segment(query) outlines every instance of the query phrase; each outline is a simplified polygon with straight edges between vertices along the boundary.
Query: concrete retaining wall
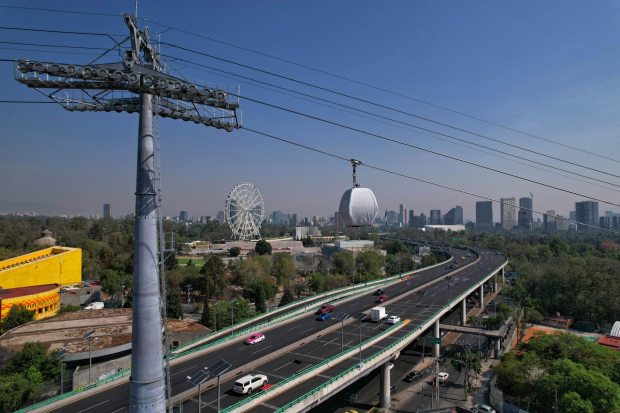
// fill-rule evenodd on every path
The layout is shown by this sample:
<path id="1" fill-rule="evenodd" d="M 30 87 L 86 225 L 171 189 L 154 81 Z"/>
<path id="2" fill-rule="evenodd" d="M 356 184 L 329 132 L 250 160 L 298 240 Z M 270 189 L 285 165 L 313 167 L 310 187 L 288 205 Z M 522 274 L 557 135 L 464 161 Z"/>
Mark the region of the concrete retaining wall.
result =
<path id="1" fill-rule="evenodd" d="M 97 381 L 102 380 L 126 368 L 130 367 L 131 361 L 131 354 L 114 360 L 98 364 L 93 366 L 91 374 L 91 381 Z M 86 367 L 78 367 L 73 374 L 73 383 L 72 390 L 76 390 L 88 384 L 89 378 L 89 369 L 87 365 Z"/>

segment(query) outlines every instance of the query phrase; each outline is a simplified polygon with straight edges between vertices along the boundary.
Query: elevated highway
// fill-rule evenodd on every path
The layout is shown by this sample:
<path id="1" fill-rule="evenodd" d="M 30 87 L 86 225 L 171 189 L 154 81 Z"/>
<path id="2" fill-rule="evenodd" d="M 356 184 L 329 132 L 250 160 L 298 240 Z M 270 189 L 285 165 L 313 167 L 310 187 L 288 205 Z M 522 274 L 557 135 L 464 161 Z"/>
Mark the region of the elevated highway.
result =
<path id="1" fill-rule="evenodd" d="M 341 380 L 330 391 L 321 390 L 318 398 L 312 397 L 312 403 L 292 403 L 359 363 L 359 354 L 354 351 L 359 345 L 361 327 L 361 340 L 368 343 L 362 349 L 362 360 L 373 356 L 396 343 L 402 344 L 410 342 L 429 327 L 438 328 L 439 319 L 452 308 L 465 301 L 463 296 L 458 301 L 454 298 L 479 288 L 505 265 L 505 257 L 489 251 L 476 252 L 466 249 L 457 249 L 451 262 L 457 261 L 461 268 L 456 272 L 447 268 L 447 264 L 418 271 L 402 281 L 383 287 L 390 300 L 385 304 L 390 315 L 399 315 L 405 322 L 391 328 L 384 323 L 362 322 L 361 326 L 350 321 L 341 329 L 340 323 L 332 321 L 320 322 L 313 313 L 297 317 L 293 321 L 280 323 L 263 332 L 268 339 L 251 347 L 233 339 L 226 345 L 204 353 L 199 352 L 185 357 L 170 369 L 175 411 L 198 411 L 196 392 L 185 378 L 223 358 L 233 365 L 228 376 L 222 378 L 220 406 L 226 411 L 277 410 L 304 411 L 328 397 L 334 392 L 397 355 L 398 350 L 367 363 L 351 377 Z M 39 408 L 34 411 L 118 413 L 128 411 L 129 386 L 126 382 L 48 407 Z M 247 374 L 266 374 L 273 386 L 269 391 L 247 396 L 236 395 L 231 390 L 234 379 Z M 353 315 L 376 306 L 376 297 L 367 292 L 351 297 L 342 304 L 336 303 L 335 316 L 342 312 Z M 217 390 L 212 381 L 203 384 L 202 401 L 205 411 L 215 409 L 217 404 Z M 316 366 L 333 357 L 337 358 L 327 367 L 314 371 Z M 427 292 L 423 295 L 415 293 L 420 289 Z M 450 273 L 452 277 L 449 281 L 444 280 Z M 345 353 L 350 350 L 347 354 L 341 353 L 343 343 Z M 296 376 L 294 382 L 288 379 Z M 319 306 L 314 304 L 312 310 Z"/>

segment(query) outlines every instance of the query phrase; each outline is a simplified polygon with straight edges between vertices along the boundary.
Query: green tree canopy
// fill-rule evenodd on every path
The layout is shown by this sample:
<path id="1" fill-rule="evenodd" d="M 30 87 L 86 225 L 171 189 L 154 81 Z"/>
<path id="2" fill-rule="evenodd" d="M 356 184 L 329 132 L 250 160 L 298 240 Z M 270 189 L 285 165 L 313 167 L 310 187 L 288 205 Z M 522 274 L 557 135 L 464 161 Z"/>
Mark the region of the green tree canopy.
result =
<path id="1" fill-rule="evenodd" d="M 181 291 L 178 285 L 169 283 L 166 287 L 166 316 L 169 318 L 179 319 L 183 319 L 184 315 L 181 299 Z"/>
<path id="2" fill-rule="evenodd" d="M 285 288 L 282 298 L 279 304 L 279 308 L 293 302 L 294 300 L 293 293 L 291 289 L 289 288 Z"/>
<path id="3" fill-rule="evenodd" d="M 203 276 L 199 283 L 199 287 L 204 295 L 210 295 L 214 297 L 218 293 L 219 293 L 228 285 L 228 281 L 226 277 L 226 273 L 227 269 L 221 258 L 215 254 L 208 254 L 205 260 L 205 263 L 199 272 Z"/>
<path id="4" fill-rule="evenodd" d="M 241 248 L 239 247 L 232 247 L 231 249 L 230 247 L 229 253 L 230 257 L 237 257 L 239 256 L 241 252 Z"/>
<path id="5" fill-rule="evenodd" d="M 256 244 L 255 248 L 255 252 L 259 254 L 260 255 L 271 254 L 272 250 L 272 247 L 270 243 L 264 240 L 259 240 Z"/>
<path id="6" fill-rule="evenodd" d="M 331 260 L 333 264 L 334 268 L 334 272 L 337 274 L 343 275 L 348 278 L 352 276 L 356 269 L 355 260 L 352 253 L 348 251 L 342 251 L 334 253 L 331 257 Z"/>
<path id="7" fill-rule="evenodd" d="M 10 308 L 8 313 L 2 320 L 0 324 L 2 332 L 5 332 L 16 327 L 34 320 L 35 311 L 26 309 L 23 305 L 15 305 Z"/>
<path id="8" fill-rule="evenodd" d="M 25 344 L 23 349 L 12 357 L 7 363 L 5 374 L 22 374 L 27 377 L 29 368 L 33 367 L 41 374 L 44 381 L 53 380 L 58 380 L 60 373 L 60 367 L 58 361 L 54 355 L 57 351 L 49 355 L 46 354 L 47 350 L 47 346 L 39 342 L 34 343 L 30 342 Z"/>

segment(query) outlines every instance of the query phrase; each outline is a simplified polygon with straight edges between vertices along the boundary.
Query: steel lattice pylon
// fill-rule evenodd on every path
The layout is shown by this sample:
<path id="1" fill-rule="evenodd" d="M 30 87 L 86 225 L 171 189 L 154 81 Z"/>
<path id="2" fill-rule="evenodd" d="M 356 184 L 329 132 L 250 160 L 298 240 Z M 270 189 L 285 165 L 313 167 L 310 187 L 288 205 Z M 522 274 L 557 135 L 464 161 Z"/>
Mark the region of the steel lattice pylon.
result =
<path id="1" fill-rule="evenodd" d="M 262 222 L 264 213 L 264 205 L 262 196 L 256 187 L 252 183 L 243 182 L 236 185 L 231 191 L 227 198 L 225 210 L 225 218 L 231 229 L 235 239 L 244 240 L 260 239 L 260 226 Z"/>

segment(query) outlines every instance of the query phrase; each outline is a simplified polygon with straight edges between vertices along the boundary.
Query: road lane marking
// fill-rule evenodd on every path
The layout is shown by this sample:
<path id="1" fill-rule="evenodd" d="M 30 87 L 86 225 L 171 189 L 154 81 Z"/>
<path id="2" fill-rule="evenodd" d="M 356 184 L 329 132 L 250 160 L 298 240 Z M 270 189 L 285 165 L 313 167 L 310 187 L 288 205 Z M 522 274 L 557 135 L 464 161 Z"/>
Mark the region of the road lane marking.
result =
<path id="1" fill-rule="evenodd" d="M 263 348 L 256 351 L 250 354 L 254 354 L 259 352 L 267 348 L 271 347 L 271 344 L 270 346 L 264 347 Z"/>
<path id="2" fill-rule="evenodd" d="M 285 331 L 289 331 L 293 329 L 301 327 L 301 325 L 298 325 L 298 326 L 291 328 Z"/>
<path id="3" fill-rule="evenodd" d="M 314 356 L 292 352 L 290 354 L 298 355 L 298 356 L 302 357 L 306 357 L 316 359 L 322 361 L 326 360 L 324 359 L 326 358 L 322 358 Z"/>
<path id="4" fill-rule="evenodd" d="M 291 362 L 284 364 L 281 366 L 275 369 L 274 371 L 276 371 L 288 365 L 288 364 L 292 364 L 294 362 Z"/>
<path id="5" fill-rule="evenodd" d="M 103 404 L 107 403 L 110 400 L 106 400 L 106 401 L 100 403 L 92 406 L 80 411 L 81 412 L 77 412 L 80 413 L 84 412 L 86 411 Z"/>
<path id="6" fill-rule="evenodd" d="M 192 366 L 188 368 L 175 373 L 170 376 L 174 376 L 185 371 L 189 370 L 189 369 L 197 367 L 199 365 L 196 365 Z"/>

